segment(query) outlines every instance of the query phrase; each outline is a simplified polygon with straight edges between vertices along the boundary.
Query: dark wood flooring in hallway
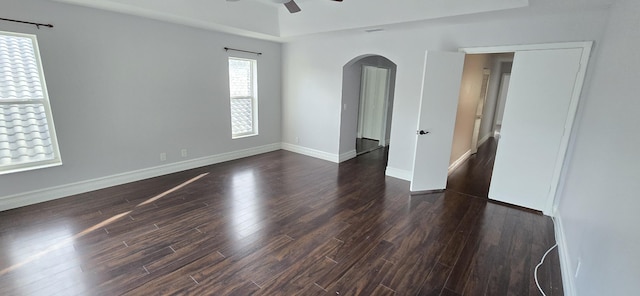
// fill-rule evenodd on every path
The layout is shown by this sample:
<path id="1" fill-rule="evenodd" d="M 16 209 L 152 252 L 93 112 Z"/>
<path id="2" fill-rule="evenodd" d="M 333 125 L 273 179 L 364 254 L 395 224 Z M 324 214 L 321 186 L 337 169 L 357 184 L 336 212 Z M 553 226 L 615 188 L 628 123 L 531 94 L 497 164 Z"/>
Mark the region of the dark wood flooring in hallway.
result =
<path id="1" fill-rule="evenodd" d="M 443 193 L 410 196 L 408 182 L 384 176 L 386 149 L 379 149 L 339 165 L 284 151 L 279 151 L 96 191 L 0 213 L 0 295 L 389 295 L 540 295 L 534 283 L 533 269 L 545 251 L 554 244 L 553 223 L 548 217 L 499 205 L 450 190 Z M 557 252 L 553 250 L 538 273 L 547 295 L 562 295 L 562 289 Z"/>
<path id="2" fill-rule="evenodd" d="M 491 179 L 497 146 L 497 142 L 494 138 L 490 138 L 478 147 L 478 152 L 472 155 L 449 175 L 447 182 L 447 190 L 482 198 L 488 198 L 489 187 Z"/>
<path id="3" fill-rule="evenodd" d="M 356 141 L 356 151 L 357 155 L 360 155 L 381 148 L 379 145 L 379 141 L 365 138 L 357 138 Z"/>

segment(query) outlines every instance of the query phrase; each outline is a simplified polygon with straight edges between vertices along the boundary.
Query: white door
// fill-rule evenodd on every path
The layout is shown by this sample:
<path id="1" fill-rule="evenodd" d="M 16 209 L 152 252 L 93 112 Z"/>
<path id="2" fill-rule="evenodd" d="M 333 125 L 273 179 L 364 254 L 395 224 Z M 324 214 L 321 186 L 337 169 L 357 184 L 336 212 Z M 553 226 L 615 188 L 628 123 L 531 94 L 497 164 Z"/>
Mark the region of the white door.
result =
<path id="1" fill-rule="evenodd" d="M 387 91 L 388 69 L 381 68 L 370 66 L 364 66 L 362 73 L 361 94 L 359 116 L 359 137 L 376 140 L 380 140 L 382 132 L 384 113 L 385 100 Z"/>
<path id="2" fill-rule="evenodd" d="M 446 188 L 447 174 L 449 165 L 457 107 L 460 90 L 465 54 L 458 52 L 434 52 L 430 51 L 426 53 L 423 77 L 423 85 L 418 120 L 412 177 L 410 189 L 414 192 L 440 190 Z"/>
<path id="3" fill-rule="evenodd" d="M 577 49 L 562 49 L 527 51 L 522 51 L 515 54 L 500 135 L 489 193 L 489 198 L 532 209 L 546 211 L 549 199 L 553 199 L 559 171 L 561 167 L 569 131 L 565 131 L 568 120 L 573 93 L 580 90 L 574 90 L 582 56 L 582 48 Z"/>
<path id="4" fill-rule="evenodd" d="M 480 134 L 480 130 L 483 118 L 484 106 L 486 102 L 488 91 L 489 80 L 491 72 L 489 69 L 483 69 L 483 78 L 478 102 L 476 110 L 476 114 L 474 123 L 474 127 L 472 136 L 471 151 L 473 153 L 477 153 L 478 148 L 478 144 Z"/>

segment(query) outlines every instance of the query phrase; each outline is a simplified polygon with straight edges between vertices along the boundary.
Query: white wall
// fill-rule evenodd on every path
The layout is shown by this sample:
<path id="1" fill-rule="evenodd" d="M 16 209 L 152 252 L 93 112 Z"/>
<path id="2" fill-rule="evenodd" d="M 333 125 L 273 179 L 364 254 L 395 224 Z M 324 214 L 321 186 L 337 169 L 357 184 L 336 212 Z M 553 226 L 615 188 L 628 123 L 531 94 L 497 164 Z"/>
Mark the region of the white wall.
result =
<path id="1" fill-rule="evenodd" d="M 281 136 L 281 44 L 261 41 L 70 5 L 41 0 L 2 1 L 2 17 L 55 24 L 55 28 L 50 29 L 5 22 L 0 22 L 0 30 L 37 34 L 64 166 L 0 176 L 0 199 L 20 193 L 94 179 L 167 164 L 280 142 Z M 227 53 L 223 50 L 226 46 L 264 52 L 258 59 L 259 99 L 259 136 L 235 140 L 231 140 L 230 127 Z M 158 155 L 162 152 L 167 152 L 167 162 L 161 162 Z M 188 148 L 188 158 L 180 158 L 180 151 Z"/>
<path id="2" fill-rule="evenodd" d="M 410 174 L 414 146 L 425 49 L 455 51 L 462 47 L 521 44 L 587 40 L 599 41 L 604 29 L 608 14 L 605 8 L 590 11 L 577 11 L 548 14 L 514 13 L 495 13 L 467 18 L 461 17 L 446 21 L 437 21 L 389 27 L 385 31 L 373 33 L 353 31 L 317 35 L 301 38 L 284 45 L 283 56 L 283 79 L 287 82 L 283 89 L 283 141 L 292 144 L 297 136 L 300 140 L 299 145 L 332 154 L 338 154 L 339 148 L 340 117 L 342 81 L 341 77 L 342 67 L 353 58 L 365 54 L 378 54 L 386 57 L 397 64 L 397 75 L 389 160 L 388 166 L 405 175 Z"/>
<path id="3" fill-rule="evenodd" d="M 591 65 L 593 76 L 585 88 L 587 96 L 581 103 L 575 127 L 573 142 L 570 147 L 563 188 L 560 192 L 558 215 L 562 223 L 571 274 L 570 278 L 575 281 L 577 295 L 638 295 L 640 288 L 640 205 L 639 193 L 640 189 L 640 131 L 640 85 L 637 80 L 640 67 L 640 17 L 640 3 L 636 0 L 620 0 L 613 6 L 609 25 L 600 46 L 599 60 Z M 577 278 L 572 278 L 580 259 L 581 267 Z"/>

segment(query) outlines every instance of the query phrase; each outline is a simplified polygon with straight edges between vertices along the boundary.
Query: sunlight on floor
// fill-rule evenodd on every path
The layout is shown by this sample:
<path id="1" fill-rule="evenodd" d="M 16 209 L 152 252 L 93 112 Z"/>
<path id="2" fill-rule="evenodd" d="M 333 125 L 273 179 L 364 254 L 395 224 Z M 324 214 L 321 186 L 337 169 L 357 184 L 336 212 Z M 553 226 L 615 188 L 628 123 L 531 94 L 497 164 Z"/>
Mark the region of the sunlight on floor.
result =
<path id="1" fill-rule="evenodd" d="M 233 223 L 233 232 L 237 239 L 242 239 L 258 231 L 262 217 L 262 202 L 256 193 L 259 187 L 255 180 L 254 170 L 246 170 L 233 175 L 232 183 L 233 183 L 232 219 Z"/>
<path id="2" fill-rule="evenodd" d="M 130 211 L 115 215 L 78 233 L 73 235 L 66 225 L 54 225 L 48 229 L 44 235 L 42 231 L 30 235 L 28 234 L 22 235 L 12 241 L 10 247 L 12 258 L 18 258 L 11 266 L 0 270 L 0 276 L 4 276 L 12 271 L 17 270 L 16 277 L 20 278 L 31 279 L 34 274 L 43 274 L 43 277 L 50 277 L 67 270 L 60 268 L 75 269 L 74 273 L 65 272 L 64 278 L 53 280 L 56 286 L 64 284 L 68 280 L 84 282 L 78 279 L 82 276 L 82 270 L 80 269 L 73 244 L 75 240 L 104 227 L 128 215 L 136 208 L 150 204 L 208 175 L 210 173 L 203 173 L 168 190 L 144 201 L 137 205 Z M 83 287 L 71 284 L 70 287 L 81 289 Z M 25 291 L 25 295 L 30 295 L 29 291 Z"/>

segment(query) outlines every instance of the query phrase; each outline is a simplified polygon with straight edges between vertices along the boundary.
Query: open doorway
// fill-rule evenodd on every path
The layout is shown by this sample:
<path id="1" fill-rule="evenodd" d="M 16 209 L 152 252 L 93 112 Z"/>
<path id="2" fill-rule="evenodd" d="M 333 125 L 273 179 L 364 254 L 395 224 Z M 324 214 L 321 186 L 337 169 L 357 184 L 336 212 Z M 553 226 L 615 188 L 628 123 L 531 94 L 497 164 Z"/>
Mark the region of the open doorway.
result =
<path id="1" fill-rule="evenodd" d="M 566 42 L 557 43 L 471 48 L 465 48 L 457 52 L 426 51 L 425 56 L 424 77 L 420 104 L 410 188 L 412 192 L 425 192 L 450 188 L 446 186 L 452 152 L 458 100 L 446 99 L 460 97 L 465 54 L 485 54 L 515 52 L 499 141 L 495 154 L 495 161 L 491 173 L 489 190 L 487 195 L 490 199 L 542 212 L 548 215 L 552 212 L 570 138 L 570 131 L 573 125 L 593 42 Z M 472 106 L 471 117 L 476 116 Z M 463 85 L 462 92 L 467 90 Z"/>
<path id="2" fill-rule="evenodd" d="M 497 98 L 495 101 L 495 109 L 492 126 L 495 140 L 499 139 L 502 125 L 502 121 L 504 113 L 509 84 L 511 75 L 511 71 L 513 63 L 513 56 L 509 59 L 511 60 L 507 59 L 500 61 L 500 74 L 497 88 L 498 90 L 497 94 Z"/>
<path id="3" fill-rule="evenodd" d="M 397 65 L 390 60 L 380 55 L 365 55 L 354 58 L 343 67 L 342 109 L 340 132 L 340 161 L 344 161 L 359 155 L 390 145 L 390 140 L 393 104 L 394 100 L 396 71 Z"/>
<path id="4" fill-rule="evenodd" d="M 385 105 L 387 104 L 389 94 L 388 90 L 390 74 L 390 69 L 367 65 L 362 65 L 361 86 L 358 117 L 358 125 L 356 143 L 356 153 L 359 155 L 369 152 L 383 146 L 387 146 L 387 127 L 388 123 Z"/>
<path id="5" fill-rule="evenodd" d="M 447 189 L 473 196 L 484 198 L 488 198 L 489 189 L 497 147 L 508 87 L 509 77 L 514 56 L 513 52 L 499 54 L 469 54 L 465 56 L 465 60 L 455 125 L 447 185 Z"/>

